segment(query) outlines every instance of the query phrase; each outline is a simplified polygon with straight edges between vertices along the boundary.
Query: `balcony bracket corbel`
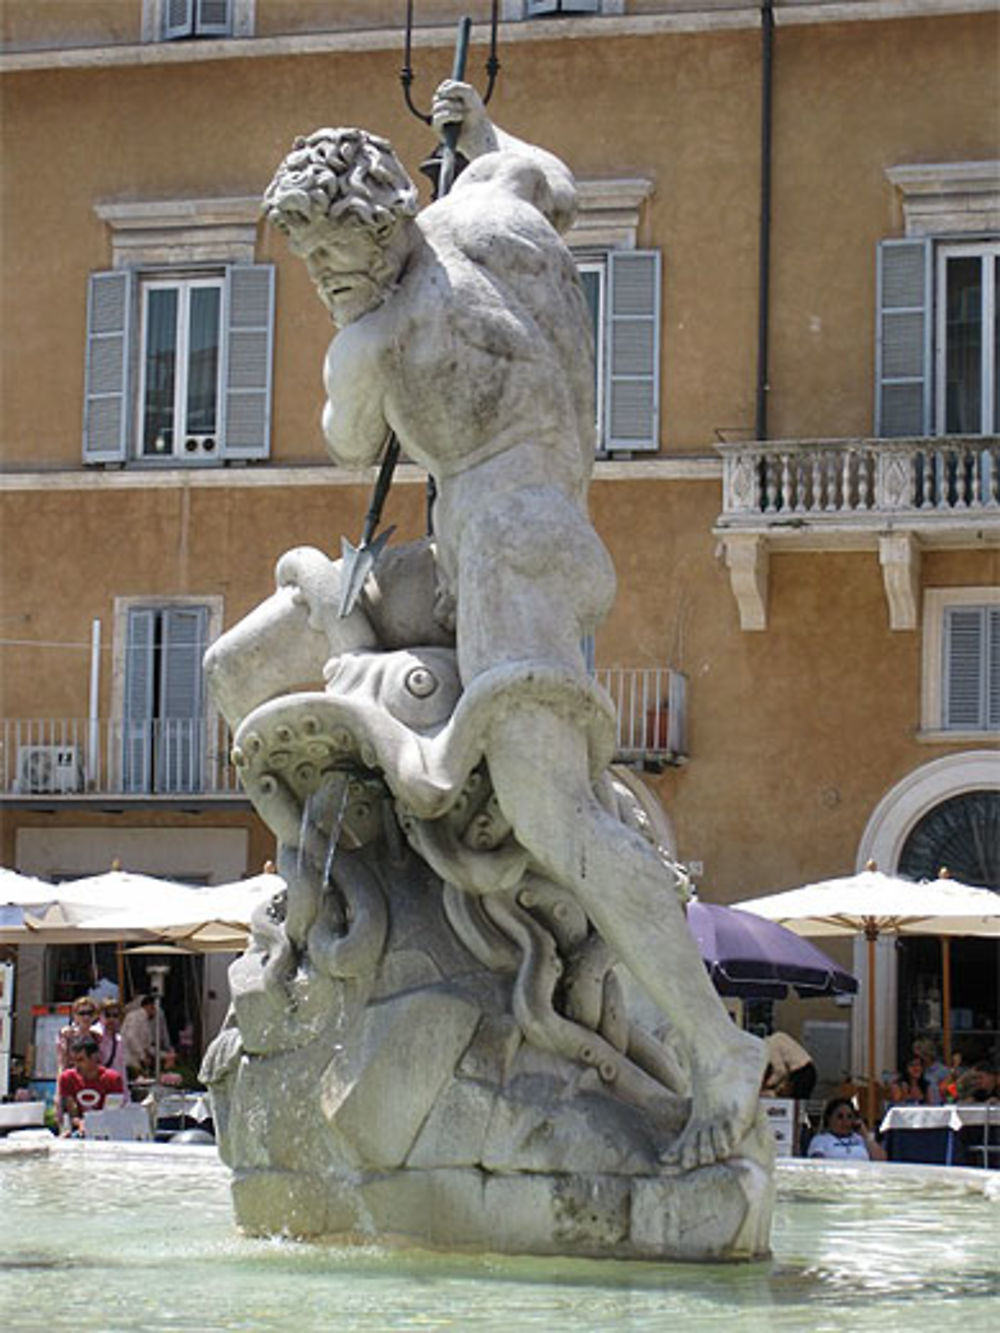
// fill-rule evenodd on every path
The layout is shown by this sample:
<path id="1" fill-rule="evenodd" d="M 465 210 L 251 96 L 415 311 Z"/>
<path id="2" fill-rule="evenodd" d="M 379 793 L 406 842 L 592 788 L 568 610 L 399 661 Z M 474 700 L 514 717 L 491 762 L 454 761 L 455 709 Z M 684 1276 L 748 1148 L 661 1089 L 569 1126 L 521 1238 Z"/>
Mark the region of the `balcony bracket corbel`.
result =
<path id="1" fill-rule="evenodd" d="M 919 615 L 920 565 L 920 545 L 912 533 L 895 533 L 879 537 L 879 557 L 889 612 L 889 623 L 892 630 L 912 630 L 917 628 Z"/>
<path id="2" fill-rule="evenodd" d="M 767 626 L 769 555 L 767 538 L 759 534 L 727 534 L 723 539 L 726 564 L 729 570 L 732 590 L 737 602 L 742 631 L 763 631 Z"/>

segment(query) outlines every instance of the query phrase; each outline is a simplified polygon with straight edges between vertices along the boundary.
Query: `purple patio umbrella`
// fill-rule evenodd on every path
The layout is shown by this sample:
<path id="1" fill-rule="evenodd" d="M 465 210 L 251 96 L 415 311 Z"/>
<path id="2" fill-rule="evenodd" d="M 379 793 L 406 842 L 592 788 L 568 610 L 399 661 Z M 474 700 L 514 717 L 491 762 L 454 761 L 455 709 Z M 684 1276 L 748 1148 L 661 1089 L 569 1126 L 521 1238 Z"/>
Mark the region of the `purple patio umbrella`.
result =
<path id="1" fill-rule="evenodd" d="M 790 986 L 802 997 L 836 994 L 854 994 L 858 988 L 857 980 L 839 967 L 810 941 L 775 923 L 749 913 L 717 904 L 695 900 L 686 904 L 687 921 L 717 991 L 722 995 L 750 999 L 784 999 Z"/>

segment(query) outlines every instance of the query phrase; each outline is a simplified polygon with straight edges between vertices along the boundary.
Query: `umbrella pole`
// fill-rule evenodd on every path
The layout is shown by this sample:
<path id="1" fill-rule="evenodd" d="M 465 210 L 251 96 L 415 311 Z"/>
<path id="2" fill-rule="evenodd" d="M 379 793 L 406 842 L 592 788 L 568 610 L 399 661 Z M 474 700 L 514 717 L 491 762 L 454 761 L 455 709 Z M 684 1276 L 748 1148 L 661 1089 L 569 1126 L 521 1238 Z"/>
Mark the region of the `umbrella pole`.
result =
<path id="1" fill-rule="evenodd" d="M 942 935 L 941 939 L 942 961 L 942 1015 L 943 1037 L 943 1060 L 950 1070 L 952 1045 L 951 1034 L 951 971 L 950 938 Z"/>
<path id="2" fill-rule="evenodd" d="M 874 1130 L 876 1110 L 875 1073 L 876 1069 L 875 1048 L 876 1023 L 875 1018 L 875 982 L 877 926 L 870 921 L 865 928 L 867 944 L 868 1002 L 867 1068 L 866 1117 L 869 1129 Z"/>

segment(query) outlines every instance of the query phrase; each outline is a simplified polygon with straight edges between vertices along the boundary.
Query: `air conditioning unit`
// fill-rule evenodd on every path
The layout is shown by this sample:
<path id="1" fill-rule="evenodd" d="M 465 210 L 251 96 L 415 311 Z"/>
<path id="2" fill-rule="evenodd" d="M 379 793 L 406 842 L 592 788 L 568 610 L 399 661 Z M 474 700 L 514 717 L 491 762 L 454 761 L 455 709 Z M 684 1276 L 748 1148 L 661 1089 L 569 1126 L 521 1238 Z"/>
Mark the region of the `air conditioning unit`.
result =
<path id="1" fill-rule="evenodd" d="M 23 794 L 55 794 L 75 792 L 81 789 L 82 774 L 76 745 L 23 745 L 18 748 L 17 776 L 18 791 Z"/>

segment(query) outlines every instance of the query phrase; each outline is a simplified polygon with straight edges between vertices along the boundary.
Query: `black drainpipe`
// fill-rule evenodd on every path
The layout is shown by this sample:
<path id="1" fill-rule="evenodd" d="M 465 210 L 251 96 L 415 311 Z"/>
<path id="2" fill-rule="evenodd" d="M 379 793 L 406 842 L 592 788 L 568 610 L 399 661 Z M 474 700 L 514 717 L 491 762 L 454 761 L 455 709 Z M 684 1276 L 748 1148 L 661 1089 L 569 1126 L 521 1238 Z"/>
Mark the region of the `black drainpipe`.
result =
<path id="1" fill-rule="evenodd" d="M 772 135 L 772 63 L 774 36 L 774 17 L 773 0 L 762 0 L 761 15 L 761 143 L 758 328 L 755 439 L 762 441 L 768 439 L 768 397 L 769 307 Z"/>

